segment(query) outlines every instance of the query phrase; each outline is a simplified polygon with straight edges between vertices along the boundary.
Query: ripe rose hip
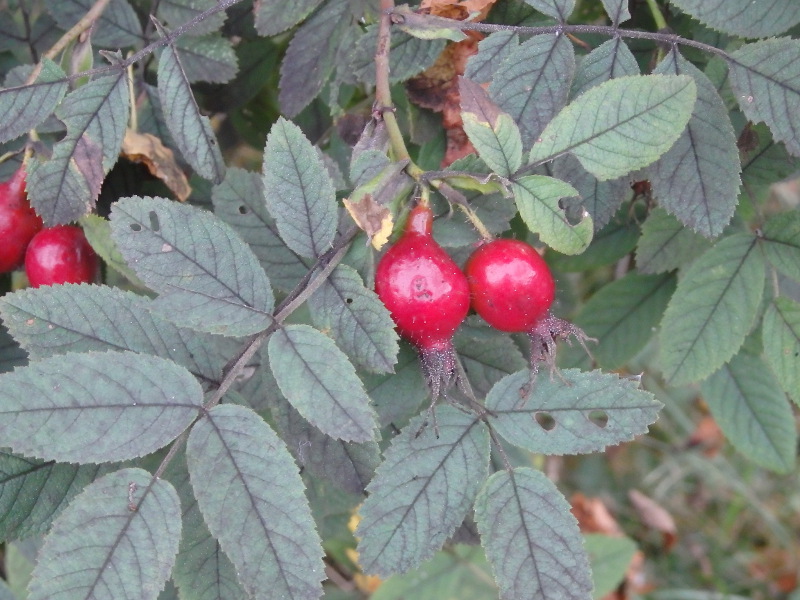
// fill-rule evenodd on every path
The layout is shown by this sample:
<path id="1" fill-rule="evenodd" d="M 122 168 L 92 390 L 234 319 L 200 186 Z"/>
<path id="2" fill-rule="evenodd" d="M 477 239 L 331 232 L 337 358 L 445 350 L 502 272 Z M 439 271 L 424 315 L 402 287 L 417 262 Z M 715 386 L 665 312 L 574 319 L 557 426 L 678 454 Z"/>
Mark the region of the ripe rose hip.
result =
<path id="1" fill-rule="evenodd" d="M 26 248 L 33 237 L 43 226 L 42 220 L 29 205 L 25 188 L 25 180 L 26 176 L 24 167 L 20 167 L 9 180 L 0 184 L 0 273 L 10 272 L 22 265 L 25 255 Z"/>
<path id="2" fill-rule="evenodd" d="M 456 357 L 451 338 L 467 314 L 470 303 L 469 285 L 463 273 L 432 237 L 432 212 L 428 206 L 419 205 L 411 211 L 403 234 L 394 246 L 389 249 L 377 265 L 375 281 L 376 292 L 390 312 L 399 333 L 417 347 L 421 356 L 423 369 L 435 402 L 441 390 L 452 382 L 456 366 Z"/>
<path id="3" fill-rule="evenodd" d="M 88 283 L 93 281 L 98 267 L 98 258 L 88 242 L 81 228 L 75 226 L 59 225 L 41 231 L 30 241 L 25 258 L 25 270 L 31 287 L 68 283 Z"/>

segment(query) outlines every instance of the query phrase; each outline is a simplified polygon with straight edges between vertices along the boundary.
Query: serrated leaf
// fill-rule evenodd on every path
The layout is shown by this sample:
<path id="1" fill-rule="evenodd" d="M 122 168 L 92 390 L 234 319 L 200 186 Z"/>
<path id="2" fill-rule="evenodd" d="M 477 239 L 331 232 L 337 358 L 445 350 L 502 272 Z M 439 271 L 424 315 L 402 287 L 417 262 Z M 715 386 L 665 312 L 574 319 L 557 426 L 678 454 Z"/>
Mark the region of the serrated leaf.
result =
<path id="1" fill-rule="evenodd" d="M 375 440 L 376 415 L 369 402 L 369 398 L 351 363 L 331 339 L 309 325 L 289 325 L 277 331 L 270 337 L 268 351 L 271 368 L 282 393 L 300 414 L 324 433 L 336 439 L 360 442 Z"/>
<path id="2" fill-rule="evenodd" d="M 520 215 L 530 230 L 538 234 L 543 242 L 557 251 L 566 254 L 578 254 L 584 251 L 591 241 L 593 232 L 592 218 L 586 212 L 576 225 L 570 222 L 560 204 L 562 198 L 578 196 L 577 190 L 564 181 L 541 175 L 528 175 L 515 180 L 511 185 Z"/>
<path id="3" fill-rule="evenodd" d="M 201 36 L 183 36 L 177 40 L 175 46 L 187 79 L 192 84 L 200 81 L 219 84 L 228 82 L 235 77 L 238 71 L 238 61 L 231 41 L 217 33 Z"/>
<path id="4" fill-rule="evenodd" d="M 531 151 L 530 163 L 542 163 L 568 152 L 576 156 L 586 170 L 602 181 L 620 177 L 653 162 L 673 145 L 687 124 L 696 101 L 696 85 L 689 76 L 644 75 L 620 77 L 595 86 L 573 101 L 550 122 Z"/>
<path id="5" fill-rule="evenodd" d="M 20 136 L 35 128 L 51 115 L 56 106 L 62 99 L 68 88 L 65 73 L 60 67 L 47 58 L 42 58 L 42 70 L 34 83 L 28 86 L 18 86 L 0 89 L 0 112 L 3 116 L 3 120 L 0 124 L 0 143 L 4 143 Z"/>
<path id="6" fill-rule="evenodd" d="M 525 0 L 526 3 L 540 12 L 557 20 L 564 24 L 575 8 L 575 0 Z"/>
<path id="7" fill-rule="evenodd" d="M 711 28 L 731 34 L 749 38 L 766 37 L 783 33 L 800 22 L 800 6 L 792 0 L 767 0 L 756 2 L 748 0 L 671 0 L 671 3 Z"/>
<path id="8" fill-rule="evenodd" d="M 687 126 L 673 146 L 647 170 L 654 194 L 662 208 L 673 214 L 684 224 L 707 237 L 714 237 L 720 234 L 733 216 L 738 196 L 741 170 L 735 135 L 728 116 L 728 111 L 711 81 L 698 69 L 674 50 L 656 67 L 656 73 L 692 76 L 697 87 L 697 101 Z"/>
<path id="9" fill-rule="evenodd" d="M 454 339 L 455 346 L 474 391 L 481 395 L 487 394 L 494 384 L 505 376 L 526 367 L 528 362 L 512 339 L 506 335 L 493 335 L 489 337 L 473 337 L 463 326 Z"/>
<path id="10" fill-rule="evenodd" d="M 660 273 L 677 269 L 685 265 L 706 251 L 711 245 L 707 239 L 685 227 L 674 217 L 662 209 L 656 208 L 647 218 L 642 226 L 642 234 L 637 245 L 636 256 L 636 264 L 639 271 L 647 274 Z"/>
<path id="11" fill-rule="evenodd" d="M 334 185 L 318 153 L 298 127 L 289 121 L 280 117 L 269 133 L 264 153 L 263 168 L 263 178 L 267 206 L 277 225 L 279 234 L 288 247 L 299 255 L 310 258 L 317 257 L 330 248 L 335 235 L 338 219 Z"/>
<path id="12" fill-rule="evenodd" d="M 389 67 L 389 74 L 390 82 L 394 83 L 407 80 L 433 65 L 445 46 L 446 40 L 439 39 L 431 40 L 425 40 L 411 36 L 401 31 L 397 31 L 392 33 L 389 51 L 390 62 Z M 351 64 L 348 70 L 357 80 L 369 85 L 375 85 L 375 75 L 374 58 L 377 41 L 377 26 L 371 26 L 367 31 L 357 42 L 355 51 L 351 58 Z"/>
<path id="13" fill-rule="evenodd" d="M 670 301 L 661 324 L 660 343 L 660 363 L 666 379 L 673 385 L 679 385 L 702 379 L 717 370 L 738 351 L 755 320 L 764 289 L 765 263 L 755 237 L 747 234 L 737 234 L 723 239 L 694 262 L 686 271 Z"/>
<path id="14" fill-rule="evenodd" d="M 626 207 L 623 206 L 618 213 L 616 218 L 593 236 L 591 244 L 582 254 L 574 255 L 564 255 L 548 249 L 546 253 L 548 264 L 557 271 L 568 272 L 576 272 L 593 270 L 616 263 L 633 250 L 640 235 L 638 224 L 629 220 L 628 215 L 619 213 L 627 211 Z"/>
<path id="15" fill-rule="evenodd" d="M 763 235 L 763 246 L 766 257 L 775 268 L 785 275 L 800 282 L 800 213 L 793 211 L 775 215 L 770 218 L 765 225 Z"/>
<path id="16" fill-rule="evenodd" d="M 27 354 L 12 337 L 4 325 L 0 322 L 0 373 L 8 372 L 19 366 L 24 366 L 27 362 Z"/>
<path id="17" fill-rule="evenodd" d="M 480 156 L 491 169 L 502 176 L 507 177 L 517 170 L 522 163 L 522 142 L 519 129 L 509 115 L 502 112 L 480 85 L 463 77 L 459 77 L 458 84 L 461 103 L 461 114 L 464 130 Z"/>
<path id="18" fill-rule="evenodd" d="M 126 351 L 77 353 L 47 358 L 0 376 L 0 445 L 29 456 L 62 462 L 97 463 L 124 460 L 143 456 L 164 446 L 180 434 L 198 415 L 203 399 L 202 388 L 187 370 L 166 359 Z"/>
<path id="19" fill-rule="evenodd" d="M 287 247 L 280 238 L 275 221 L 268 212 L 264 198 L 264 189 L 260 174 L 237 168 L 229 168 L 226 173 L 224 181 L 213 189 L 212 196 L 215 214 L 233 228 L 251 248 L 268 274 L 272 285 L 284 292 L 290 292 L 311 267 L 311 261 L 305 261 Z"/>
<path id="20" fill-rule="evenodd" d="M 40 552 L 29 589 L 29 600 L 70 600 L 74 598 L 113 597 L 128 600 L 155 600 L 169 577 L 178 548 L 181 532 L 181 511 L 178 496 L 171 484 L 141 469 L 129 467 L 105 476 L 86 487 L 56 520 Z"/>
<path id="21" fill-rule="evenodd" d="M 732 53 L 728 61 L 731 84 L 739 105 L 746 116 L 753 122 L 764 121 L 769 127 L 775 139 L 784 142 L 789 152 L 796 156 L 800 156 L 800 131 L 795 116 L 797 107 L 800 102 L 800 40 L 784 38 L 761 41 L 745 45 Z M 800 5 L 798 5 L 798 14 L 800 17 Z"/>
<path id="22" fill-rule="evenodd" d="M 215 0 L 161 0 L 156 8 L 156 16 L 172 28 L 180 26 L 188 22 L 217 5 Z M 192 36 L 203 35 L 213 33 L 221 29 L 227 17 L 223 10 L 206 18 L 194 26 L 187 34 Z"/>
<path id="23" fill-rule="evenodd" d="M 208 332 L 232 336 L 248 335 L 264 329 L 271 322 L 274 297 L 267 277 L 254 254 L 229 226 L 208 212 L 161 198 L 128 197 L 115 202 L 111 215 L 112 234 L 126 260 L 141 280 L 161 295 L 154 300 L 152 307 L 161 316 L 181 326 Z"/>
<path id="24" fill-rule="evenodd" d="M 543 473 L 527 468 L 517 468 L 510 471 L 501 471 L 492 475 L 481 490 L 475 502 L 475 516 L 487 558 L 492 567 L 502 600 L 540 600 L 554 598 L 565 600 L 591 600 L 592 583 L 588 558 L 575 518 L 570 512 L 570 506 L 555 486 Z"/>
<path id="25" fill-rule="evenodd" d="M 589 89 L 606 81 L 623 76 L 635 76 L 640 74 L 639 66 L 633 54 L 621 37 L 614 37 L 600 45 L 583 58 L 578 65 L 572 87 L 572 96 L 577 97 Z M 626 5 L 628 0 L 624 0 Z"/>
<path id="26" fill-rule="evenodd" d="M 299 0 L 289 3 L 278 0 L 257 0 L 254 4 L 255 27 L 260 36 L 271 36 L 282 32 L 298 23 L 308 16 L 324 0 Z"/>
<path id="27" fill-rule="evenodd" d="M 107 471 L 107 466 L 87 465 L 82 466 L 40 461 L 14 454 L 6 449 L 0 449 L 0 540 L 7 541 L 26 538 L 32 535 L 44 534 L 49 528 L 53 520 L 81 490 L 99 475 Z"/>
<path id="28" fill-rule="evenodd" d="M 742 190 L 750 199 L 753 204 L 758 204 L 764 201 L 770 192 L 772 184 L 778 181 L 784 180 L 800 170 L 800 160 L 789 155 L 784 144 L 774 141 L 767 126 L 762 123 L 756 125 L 748 124 L 746 130 L 740 136 L 740 142 L 743 138 L 753 143 L 745 148 L 740 148 L 742 172 Z"/>
<path id="29" fill-rule="evenodd" d="M 504 378 L 493 387 L 486 399 L 486 407 L 494 416 L 492 423 L 500 435 L 512 444 L 536 453 L 564 455 L 597 452 L 608 446 L 632 440 L 635 435 L 647 432 L 648 426 L 654 422 L 662 405 L 650 393 L 639 388 L 638 379 L 624 379 L 615 374 L 598 371 L 585 372 L 575 369 L 563 369 L 558 377 L 550 378 L 541 375 L 537 378 L 531 391 L 529 387 L 529 372 L 526 368 Z"/>
<path id="30" fill-rule="evenodd" d="M 158 62 L 158 95 L 168 128 L 176 145 L 185 159 L 200 176 L 215 183 L 221 182 L 225 173 L 225 167 L 216 136 L 207 117 L 201 115 L 191 89 L 189 80 L 175 48 L 168 43 L 163 49 Z"/>
<path id="31" fill-rule="evenodd" d="M 187 460 L 194 493 L 207 525 L 237 569 L 240 584 L 253 599 L 288 598 L 292 600 L 315 600 L 322 595 L 321 580 L 325 578 L 321 542 L 316 532 L 298 470 L 284 444 L 262 419 L 250 409 L 233 405 L 218 405 L 193 427 L 187 446 Z M 220 485 L 207 485 L 218 481 Z"/>
<path id="32" fill-rule="evenodd" d="M 623 581 L 632 561 L 638 550 L 637 545 L 632 539 L 624 536 L 620 537 L 595 533 L 591 533 L 584 536 L 585 544 L 590 560 L 594 585 L 593 598 L 602 598 L 616 590 Z"/>
<path id="33" fill-rule="evenodd" d="M 489 35 L 478 43 L 478 52 L 468 59 L 464 75 L 471 80 L 480 83 L 489 83 L 499 67 L 519 44 L 519 36 L 513 31 L 498 31 Z"/>
<path id="34" fill-rule="evenodd" d="M 800 405 L 800 304 L 789 298 L 777 297 L 767 309 L 763 321 L 763 335 L 764 355 L 769 365 L 775 373 L 783 389 L 796 404 Z"/>
<path id="35" fill-rule="evenodd" d="M 534 37 L 513 49 L 496 70 L 489 88 L 489 93 L 503 110 L 509 113 L 519 127 L 524 148 L 530 148 L 547 124 L 566 103 L 575 69 L 575 59 L 573 45 L 565 35 L 546 34 Z"/>
<path id="36" fill-rule="evenodd" d="M 300 464 L 319 477 L 325 478 L 339 488 L 352 494 L 362 495 L 366 486 L 372 478 L 377 467 L 380 463 L 380 451 L 377 442 L 352 443 L 336 440 L 324 434 L 308 422 L 285 400 L 272 400 L 271 410 L 282 438 L 287 444 L 290 450 Z"/>
<path id="37" fill-rule="evenodd" d="M 644 275 L 631 272 L 622 278 L 603 287 L 583 306 L 574 323 L 582 328 L 586 334 L 597 339 L 598 343 L 591 346 L 592 355 L 603 369 L 613 370 L 620 368 L 643 348 L 651 338 L 660 321 L 676 286 L 675 277 L 669 274 L 661 275 Z"/>
<path id="38" fill-rule="evenodd" d="M 111 0 L 98 18 L 92 29 L 92 43 L 99 46 L 117 49 L 136 45 L 145 41 L 140 22 L 138 17 L 128 0 Z M 60 0 L 56 2 L 48 2 L 44 6 L 62 29 L 69 30 L 81 19 L 85 17 L 94 4 L 94 0 Z"/>
<path id="39" fill-rule="evenodd" d="M 619 23 L 629 20 L 631 17 L 628 7 L 628 0 L 602 0 L 603 5 L 614 26 L 620 25 Z"/>
<path id="40" fill-rule="evenodd" d="M 488 472 L 489 452 L 489 437 L 487 428 L 472 415 L 463 413 L 450 406 L 440 406 L 436 412 L 439 433 L 438 437 L 431 423 L 425 424 L 427 415 L 421 415 L 411 421 L 393 441 L 385 454 L 385 458 L 367 489 L 369 495 L 359 511 L 361 518 L 356 534 L 360 539 L 358 544 L 359 562 L 365 572 L 385 576 L 391 573 L 402 573 L 418 566 L 433 555 L 462 522 Z"/>
<path id="41" fill-rule="evenodd" d="M 359 274 L 353 268 L 341 264 L 331 274 L 322 286 L 310 297 L 308 302 L 314 324 L 322 330 L 328 331 L 337 344 L 351 359 L 358 366 L 377 373 L 385 373 L 392 372 L 398 353 L 398 338 L 389 312 L 374 292 L 365 287 Z"/>
<path id="42" fill-rule="evenodd" d="M 66 284 L 59 286 L 26 289 L 0 297 L 0 314 L 15 338 L 37 359 L 70 352 L 125 350 L 150 354 L 171 360 L 185 367 L 195 376 L 210 381 L 220 381 L 223 367 L 228 358 L 220 349 L 220 338 L 188 330 L 182 330 L 151 312 L 152 300 L 120 289 L 102 286 Z"/>
<path id="43" fill-rule="evenodd" d="M 372 400 L 378 414 L 380 426 L 384 427 L 392 423 L 402 425 L 419 412 L 419 408 L 423 400 L 428 397 L 429 391 L 420 369 L 418 354 L 408 343 L 401 344 L 397 362 L 392 375 L 380 375 L 364 374 L 363 379 L 368 394 Z"/>
<path id="44" fill-rule="evenodd" d="M 788 473 L 793 470 L 796 459 L 797 433 L 790 404 L 769 370 L 759 357 L 741 352 L 704 382 L 701 386 L 704 398 L 715 420 L 735 448 L 745 456 L 760 465 L 779 473 Z"/>
<path id="45" fill-rule="evenodd" d="M 48 225 L 68 223 L 91 211 L 95 204 L 105 175 L 117 161 L 129 115 L 129 99 L 126 72 L 120 69 L 118 73 L 96 79 L 68 94 L 56 110 L 56 114 L 67 125 L 67 135 L 54 146 L 51 158 L 45 161 L 36 155 L 28 166 L 27 188 L 31 204 Z"/>
<path id="46" fill-rule="evenodd" d="M 279 102 L 282 113 L 290 117 L 296 116 L 318 95 L 329 78 L 335 65 L 336 51 L 351 24 L 349 3 L 332 0 L 327 2 L 302 25 L 292 39 L 281 64 Z"/>

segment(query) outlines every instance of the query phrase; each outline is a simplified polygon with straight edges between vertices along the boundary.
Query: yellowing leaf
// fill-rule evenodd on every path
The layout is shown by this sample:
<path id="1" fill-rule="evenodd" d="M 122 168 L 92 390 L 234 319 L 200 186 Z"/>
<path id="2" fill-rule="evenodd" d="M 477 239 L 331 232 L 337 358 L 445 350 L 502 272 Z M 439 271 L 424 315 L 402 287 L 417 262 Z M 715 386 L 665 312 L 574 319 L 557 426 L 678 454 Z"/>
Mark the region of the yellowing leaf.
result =
<path id="1" fill-rule="evenodd" d="M 389 209 L 377 203 L 371 194 L 367 193 L 355 202 L 348 199 L 344 199 L 344 205 L 358 227 L 366 232 L 374 248 L 378 251 L 387 243 L 393 227 L 393 217 Z"/>

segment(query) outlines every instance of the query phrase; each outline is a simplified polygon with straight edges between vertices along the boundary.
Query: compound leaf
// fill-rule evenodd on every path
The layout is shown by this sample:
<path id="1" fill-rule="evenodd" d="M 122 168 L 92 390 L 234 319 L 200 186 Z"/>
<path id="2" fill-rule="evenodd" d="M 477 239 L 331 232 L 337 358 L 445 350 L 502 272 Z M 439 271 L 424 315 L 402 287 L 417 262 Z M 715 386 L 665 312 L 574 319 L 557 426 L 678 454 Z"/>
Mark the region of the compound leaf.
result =
<path id="1" fill-rule="evenodd" d="M 796 210 L 772 216 L 765 225 L 763 236 L 763 246 L 765 254 L 771 265 L 785 275 L 800 282 L 800 214 Z"/>
<path id="2" fill-rule="evenodd" d="M 621 77 L 604 82 L 588 90 L 567 106 L 548 124 L 531 150 L 530 163 L 543 163 L 569 152 L 577 157 L 585 169 L 601 180 L 617 178 L 650 164 L 667 151 L 678 138 L 689 120 L 696 98 L 696 85 L 689 76 L 646 75 Z"/>
<path id="3" fill-rule="evenodd" d="M 650 393 L 640 389 L 638 380 L 621 378 L 615 374 L 598 371 L 585 372 L 575 369 L 562 369 L 560 378 L 539 375 L 531 392 L 529 384 L 529 371 L 526 369 L 505 377 L 493 387 L 486 399 L 486 406 L 495 416 L 493 424 L 499 434 L 512 444 L 536 453 L 563 455 L 596 452 L 608 446 L 631 440 L 636 435 L 645 433 L 656 418 L 661 405 Z"/>
<path id="4" fill-rule="evenodd" d="M 296 0 L 290 3 L 279 0 L 257 0 L 254 4 L 255 27 L 260 36 L 272 36 L 287 30 L 307 17 L 324 0 Z"/>
<path id="5" fill-rule="evenodd" d="M 800 126 L 796 118 L 796 108 L 800 102 L 800 39 L 781 38 L 761 41 L 745 45 L 732 53 L 729 60 L 729 68 L 731 85 L 742 110 L 751 122 L 765 121 L 776 140 L 783 141 L 791 155 L 800 156 Z M 800 4 L 795 4 L 797 12 L 800 19 Z"/>
<path id="6" fill-rule="evenodd" d="M 381 575 L 406 572 L 432 556 L 463 521 L 488 472 L 489 456 L 489 437 L 487 428 L 472 415 L 463 413 L 450 406 L 437 408 L 438 436 L 431 423 L 427 423 L 425 414 L 412 420 L 392 442 L 367 489 L 369 495 L 360 510 L 361 519 L 356 535 L 361 537 L 358 544 L 359 561 L 365 572 Z"/>
<path id="7" fill-rule="evenodd" d="M 270 364 L 281 392 L 301 415 L 324 433 L 336 439 L 360 442 L 374 440 L 377 427 L 377 417 L 371 406 L 363 385 L 357 376 L 354 367 L 332 340 L 317 330 L 307 325 L 289 325 L 275 332 L 270 338 L 268 348 Z"/>
<path id="8" fill-rule="evenodd" d="M 566 23 L 567 19 L 572 13 L 575 7 L 575 0 L 525 0 L 525 2 L 540 12 L 557 20 L 562 23 Z"/>
<path id="9" fill-rule="evenodd" d="M 555 486 L 543 473 L 527 468 L 517 468 L 510 471 L 499 471 L 491 476 L 479 493 L 475 503 L 475 517 L 487 558 L 492 567 L 502 600 L 540 600 L 546 598 L 558 598 L 564 600 L 591 600 L 592 583 L 588 556 L 575 518 L 570 512 L 570 505 Z"/>
<path id="10" fill-rule="evenodd" d="M 725 238 L 692 263 L 680 281 L 661 322 L 661 364 L 665 378 L 675 385 L 679 385 L 700 380 L 717 370 L 737 352 L 754 323 L 763 294 L 765 271 L 765 261 L 754 236 L 742 233 Z"/>
<path id="11" fill-rule="evenodd" d="M 169 482 L 153 477 L 146 471 L 136 468 L 127 468 L 108 474 L 87 486 L 57 518 L 39 553 L 29 589 L 29 600 L 67 600 L 79 597 L 111 596 L 126 600 L 155 600 L 170 576 L 181 535 L 181 508 L 177 493 Z"/>
<path id="12" fill-rule="evenodd" d="M 797 434 L 790 405 L 771 372 L 759 357 L 742 352 L 702 383 L 701 390 L 713 417 L 734 447 L 744 455 L 758 464 L 779 473 L 788 473 L 793 470 L 796 458 Z"/>
<path id="13" fill-rule="evenodd" d="M 513 31 L 498 31 L 489 35 L 478 43 L 478 52 L 468 59 L 464 75 L 471 80 L 480 83 L 489 83 L 499 67 L 519 44 L 519 36 Z"/>
<path id="14" fill-rule="evenodd" d="M 203 398 L 201 386 L 187 370 L 168 360 L 131 352 L 91 352 L 49 357 L 0 376 L 0 444 L 25 455 L 59 462 L 97 463 L 124 460 L 143 456 L 164 446 L 180 434 L 198 414 Z"/>
<path id="15" fill-rule="evenodd" d="M 57 105 L 62 99 L 68 88 L 65 73 L 60 67 L 47 58 L 42 58 L 42 70 L 33 84 L 26 86 L 15 86 L 0 90 L 0 112 L 3 116 L 3 120 L 0 124 L 0 143 L 4 143 L 26 133 L 37 126 L 50 116 Z"/>
<path id="16" fill-rule="evenodd" d="M 660 273 L 677 269 L 687 264 L 692 260 L 706 251 L 711 245 L 707 239 L 685 227 L 673 216 L 668 214 L 664 209 L 656 208 L 649 215 L 642 226 L 642 234 L 638 241 L 636 252 L 636 261 L 637 269 L 642 273 L 649 274 Z"/>
<path id="17" fill-rule="evenodd" d="M 738 36 L 749 38 L 767 37 L 782 33 L 800 22 L 800 6 L 792 0 L 767 0 L 756 2 L 748 0 L 670 0 L 674 5 L 703 23 L 714 29 Z"/>
<path id="18" fill-rule="evenodd" d="M 208 527 L 236 568 L 240 583 L 250 597 L 258 600 L 279 597 L 295 600 L 317 600 L 322 594 L 321 580 L 325 578 L 321 543 L 314 526 L 309 506 L 297 468 L 285 445 L 261 418 L 249 408 L 233 405 L 218 405 L 193 427 L 187 445 L 187 461 L 194 494 Z"/>
<path id="19" fill-rule="evenodd" d="M 774 299 L 767 309 L 763 321 L 763 336 L 764 354 L 767 362 L 775 373 L 779 382 L 785 391 L 796 404 L 800 405 L 800 304 L 789 298 L 779 297 Z"/>
<path id="20" fill-rule="evenodd" d="M 297 126 L 280 117 L 269 133 L 264 153 L 263 168 L 263 178 L 267 206 L 276 223 L 280 236 L 290 249 L 303 257 L 314 258 L 329 249 L 336 233 L 338 219 L 334 185 L 318 152 Z"/>
<path id="21" fill-rule="evenodd" d="M 322 286 L 310 297 L 308 302 L 314 324 L 321 330 L 328 331 L 337 344 L 356 365 L 376 373 L 388 373 L 393 371 L 399 349 L 397 336 L 389 312 L 374 292 L 366 288 L 358 272 L 346 265 L 339 265 L 331 274 Z"/>
<path id="22" fill-rule="evenodd" d="M 231 336 L 248 335 L 264 329 L 271 320 L 274 298 L 269 281 L 252 250 L 238 237 L 232 228 L 207 211 L 161 198 L 128 197 L 115 202 L 111 217 L 112 234 L 126 260 L 143 282 L 161 294 L 153 303 L 153 309 L 164 318 L 184 327 Z"/>

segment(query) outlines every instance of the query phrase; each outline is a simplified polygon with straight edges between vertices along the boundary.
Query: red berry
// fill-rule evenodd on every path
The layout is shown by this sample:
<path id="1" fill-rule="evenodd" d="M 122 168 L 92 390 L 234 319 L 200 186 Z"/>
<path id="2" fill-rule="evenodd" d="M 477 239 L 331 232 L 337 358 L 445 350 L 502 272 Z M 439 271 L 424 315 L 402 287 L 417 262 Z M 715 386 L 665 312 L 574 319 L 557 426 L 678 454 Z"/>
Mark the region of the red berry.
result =
<path id="1" fill-rule="evenodd" d="M 36 233 L 43 228 L 42 220 L 29 205 L 25 189 L 25 175 L 24 167 L 20 167 L 9 180 L 0 184 L 0 273 L 10 272 L 21 266 L 24 259 L 27 246 Z"/>
<path id="2" fill-rule="evenodd" d="M 465 270 L 470 287 L 473 308 L 489 324 L 499 330 L 509 332 L 530 332 L 537 323 L 545 317 L 553 302 L 555 294 L 555 284 L 549 268 L 543 258 L 527 243 L 511 239 L 498 239 L 480 246 L 468 259 Z"/>
<path id="3" fill-rule="evenodd" d="M 97 256 L 87 240 L 82 229 L 75 226 L 60 225 L 40 231 L 30 242 L 25 258 L 25 269 L 31 287 L 68 283 L 87 283 L 93 281 L 98 267 Z"/>

